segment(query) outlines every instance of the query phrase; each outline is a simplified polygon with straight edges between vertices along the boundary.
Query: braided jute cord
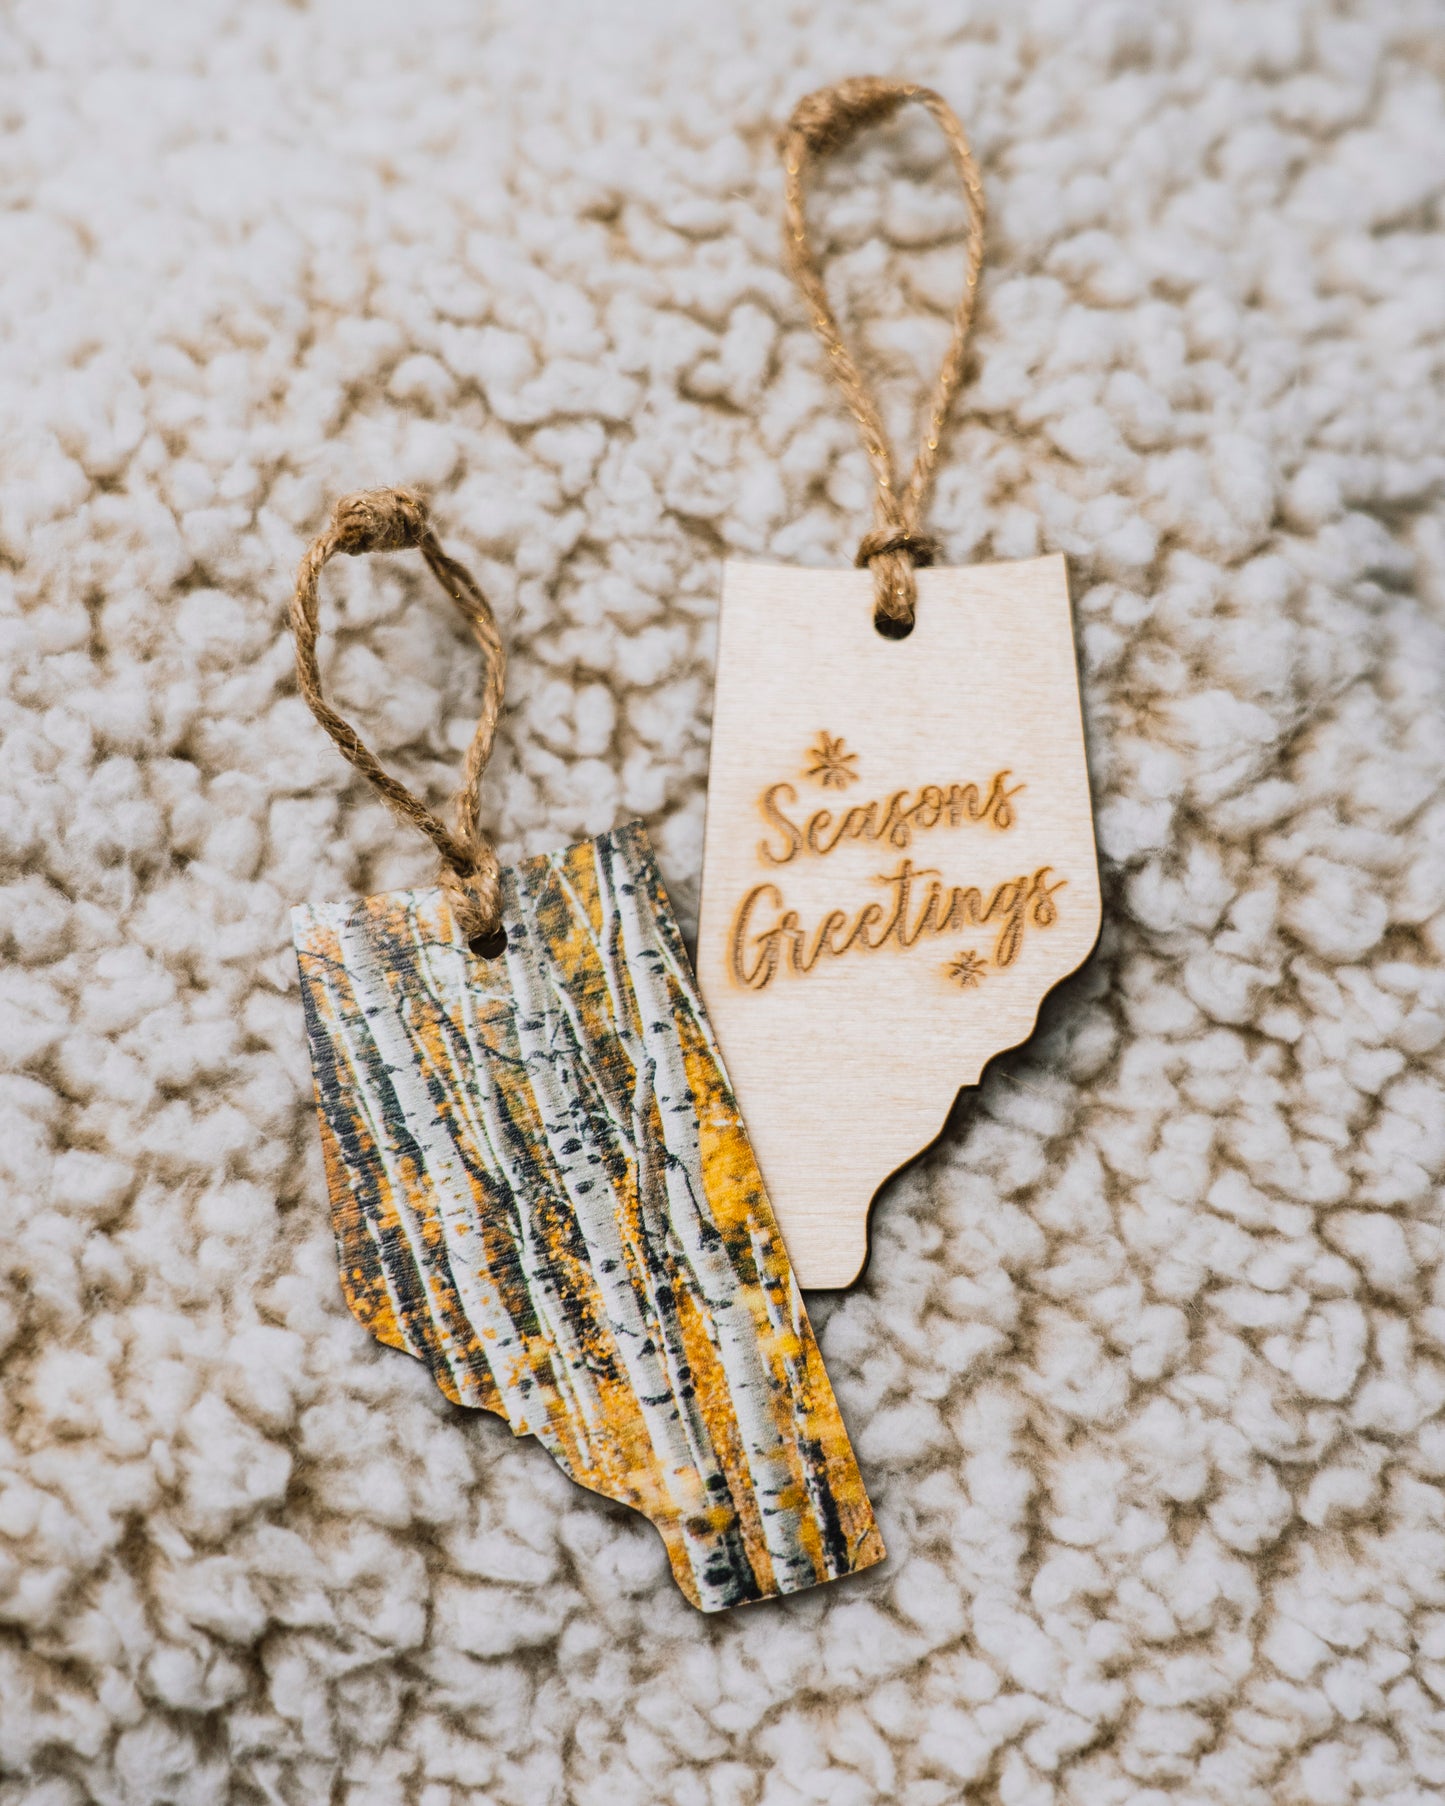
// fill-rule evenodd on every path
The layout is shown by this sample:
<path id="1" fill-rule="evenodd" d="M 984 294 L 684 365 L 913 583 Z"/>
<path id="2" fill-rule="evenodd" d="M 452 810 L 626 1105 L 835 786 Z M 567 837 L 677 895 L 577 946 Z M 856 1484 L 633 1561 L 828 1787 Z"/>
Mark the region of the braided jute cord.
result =
<path id="1" fill-rule="evenodd" d="M 937 458 L 944 423 L 959 387 L 984 251 L 985 202 L 978 172 L 963 127 L 944 98 L 928 87 L 876 77 L 858 77 L 808 94 L 798 103 L 779 140 L 786 171 L 787 252 L 792 273 L 810 307 L 812 323 L 858 423 L 877 484 L 874 528 L 860 543 L 856 564 L 873 568 L 876 586 L 875 620 L 880 630 L 898 637 L 912 629 L 916 606 L 915 565 L 931 563 L 939 550 L 918 524 Z M 864 127 L 884 121 L 910 100 L 929 109 L 946 137 L 966 193 L 970 217 L 965 283 L 914 466 L 901 492 L 879 408 L 841 335 L 805 225 L 805 179 L 815 162 L 839 149 Z"/>
<path id="2" fill-rule="evenodd" d="M 367 778 L 400 818 L 415 825 L 432 840 L 442 857 L 441 879 L 459 927 L 468 940 L 492 938 L 500 927 L 499 865 L 495 852 L 479 828 L 479 788 L 490 754 L 504 691 L 505 653 L 489 603 L 468 571 L 443 551 L 430 529 L 426 500 L 410 490 L 392 489 L 353 494 L 337 502 L 329 525 L 300 560 L 291 610 L 299 687 L 312 712 L 346 759 Z M 351 725 L 333 710 L 323 695 L 316 650 L 318 631 L 318 581 L 322 569 L 334 555 L 419 549 L 435 577 L 467 621 L 484 655 L 484 687 L 480 717 L 466 756 L 457 802 L 455 833 L 382 766 Z"/>

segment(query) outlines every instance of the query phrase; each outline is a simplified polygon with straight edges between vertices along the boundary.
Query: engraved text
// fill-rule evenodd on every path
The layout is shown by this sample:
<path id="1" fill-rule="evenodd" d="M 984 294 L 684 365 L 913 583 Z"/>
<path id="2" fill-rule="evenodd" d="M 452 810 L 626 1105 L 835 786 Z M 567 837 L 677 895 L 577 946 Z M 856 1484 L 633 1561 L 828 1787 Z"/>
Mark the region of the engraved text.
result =
<path id="1" fill-rule="evenodd" d="M 1004 881 L 986 892 L 975 887 L 945 886 L 937 868 L 917 868 L 905 857 L 892 872 L 876 875 L 888 893 L 887 901 L 870 901 L 854 912 L 834 908 L 817 925 L 805 926 L 774 883 L 756 884 L 741 901 L 730 936 L 731 975 L 742 986 L 762 990 L 783 967 L 801 975 L 812 971 L 821 958 L 879 951 L 889 946 L 910 949 L 925 935 L 941 935 L 988 924 L 997 928 L 991 962 L 1001 969 L 1014 963 L 1028 927 L 1048 928 L 1057 918 L 1056 894 L 1066 881 L 1054 878 L 1050 867 Z"/>

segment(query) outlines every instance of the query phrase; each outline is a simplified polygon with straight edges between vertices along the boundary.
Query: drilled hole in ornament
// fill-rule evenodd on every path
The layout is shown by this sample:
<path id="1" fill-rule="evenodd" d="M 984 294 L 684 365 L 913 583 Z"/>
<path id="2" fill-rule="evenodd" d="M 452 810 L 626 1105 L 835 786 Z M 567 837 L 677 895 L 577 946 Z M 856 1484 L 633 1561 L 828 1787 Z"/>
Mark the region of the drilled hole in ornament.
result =
<path id="1" fill-rule="evenodd" d="M 882 637 L 895 641 L 905 639 L 911 635 L 916 624 L 915 620 L 899 621 L 875 612 L 874 623 L 876 632 Z"/>

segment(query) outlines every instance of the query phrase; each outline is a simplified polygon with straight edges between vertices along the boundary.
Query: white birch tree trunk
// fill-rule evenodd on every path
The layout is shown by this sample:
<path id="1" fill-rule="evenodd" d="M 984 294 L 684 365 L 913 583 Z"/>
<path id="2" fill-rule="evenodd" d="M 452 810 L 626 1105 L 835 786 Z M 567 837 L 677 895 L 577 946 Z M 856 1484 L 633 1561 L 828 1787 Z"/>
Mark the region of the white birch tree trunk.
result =
<path id="1" fill-rule="evenodd" d="M 351 1075 L 350 1094 L 381 1159 L 389 1190 L 395 1200 L 401 1181 L 388 1159 L 388 1148 L 380 1138 L 367 1087 L 365 1067 L 353 1044 L 353 1032 L 343 1004 L 331 981 L 329 970 L 319 954 L 309 953 L 305 956 L 322 969 L 320 976 L 313 975 L 311 983 L 322 992 L 329 1010 L 328 1043 L 332 1053 L 344 1057 Z M 378 1269 L 399 1330 L 406 1336 L 409 1309 L 397 1290 L 391 1266 L 371 1215 L 362 1209 L 365 1231 L 376 1247 Z M 357 1174 L 351 1187 L 355 1197 L 358 1182 L 366 1184 L 365 1174 Z M 340 1146 L 344 1138 L 333 1122 L 333 1132 Z M 405 1234 L 408 1228 L 398 1211 L 398 1225 Z M 413 1348 L 411 1352 L 420 1355 L 422 1351 Z M 373 1199 L 374 1208 L 381 1208 Z"/>
<path id="2" fill-rule="evenodd" d="M 659 1343 L 655 1298 L 649 1297 L 655 1320 L 649 1324 L 633 1286 L 628 1269 L 645 1266 L 645 1259 L 630 1262 L 623 1244 L 621 1206 L 605 1168 L 605 1154 L 557 1070 L 560 1052 L 552 1042 L 561 1018 L 549 1007 L 529 946 L 514 947 L 510 939 L 505 955 L 515 1001 L 518 1039 L 554 1161 L 586 1243 L 620 1355 L 643 1417 L 704 1607 L 736 1595 L 738 1553 L 727 1547 L 724 1532 L 702 1528 L 721 1488 L 708 1485 L 715 1473 L 727 1483 L 706 1439 L 702 1445 L 684 1422 L 680 1390 Z M 545 934 L 529 919 L 527 941 L 545 944 Z M 650 1293 L 649 1275 L 639 1274 Z"/>
<path id="3" fill-rule="evenodd" d="M 573 1031 L 578 1050 L 617 1135 L 632 1159 L 642 1219 L 650 1245 L 639 1251 L 640 1273 L 680 1400 L 691 1395 L 687 1382 L 691 1369 L 676 1308 L 663 1302 L 656 1267 L 666 1281 L 672 1263 L 665 1184 L 666 1150 L 654 1146 L 655 1063 L 633 1025 L 634 994 L 617 964 L 621 933 L 613 887 L 600 869 L 604 845 L 610 846 L 610 836 L 591 845 L 603 918 L 601 937 L 593 930 L 586 907 L 558 857 L 548 861 L 551 873 L 570 902 L 574 918 L 598 958 L 613 1015 L 613 1035 L 623 1050 L 634 1075 L 631 1090 L 625 1097 L 609 1076 L 594 1067 L 586 1051 L 587 1037 L 563 977 L 549 961 L 549 988 Z M 711 1432 L 696 1407 L 686 1412 L 692 1441 L 712 1458 Z M 537 945 L 550 948 L 550 938 L 538 929 Z"/>
<path id="4" fill-rule="evenodd" d="M 680 943 L 675 949 L 672 938 L 659 923 L 656 944 L 664 967 L 676 987 L 678 996 L 711 1055 L 735 1108 L 736 1104 L 723 1054 Z M 757 1225 L 750 1229 L 750 1241 L 770 1323 L 784 1336 L 783 1346 L 804 1346 L 812 1332 L 804 1333 L 805 1317 L 801 1294 L 789 1266 L 786 1270 L 786 1285 L 780 1279 L 778 1288 L 786 1291 L 786 1320 L 781 1305 L 774 1298 L 771 1276 L 777 1263 L 769 1257 L 771 1251 L 759 1246 Z M 826 1470 L 813 1462 L 805 1449 L 799 1449 L 815 1520 L 822 1526 L 837 1525 L 839 1564 L 829 1569 L 836 1573 L 851 1571 L 853 1551 L 846 1548 L 837 1502 L 833 1497 Z M 803 1358 L 786 1356 L 782 1357 L 793 1399 L 807 1397 L 808 1379 Z M 691 1116 L 695 1128 L 696 1111 Z"/>
<path id="5" fill-rule="evenodd" d="M 384 976 L 378 988 L 367 981 L 375 966 L 375 953 L 350 914 L 341 925 L 341 946 L 365 1019 L 432 1186 L 445 1236 L 456 1245 L 475 1251 L 448 1262 L 449 1274 L 469 1322 L 482 1340 L 487 1363 L 511 1423 L 533 1434 L 546 1424 L 545 1407 L 525 1362 L 525 1351 L 497 1291 L 469 1217 L 471 1208 L 471 1179 L 445 1124 L 439 1120 L 418 1068 L 416 1046 L 394 1004 Z M 401 1188 L 397 1207 L 407 1220 L 408 1240 L 422 1275 L 433 1263 L 413 1222 Z M 437 1329 L 454 1376 L 460 1363 L 453 1336 L 439 1322 Z M 395 1157 L 394 1136 L 389 1124 L 378 1124 L 377 1145 Z M 464 1396 L 473 1389 L 468 1375 L 458 1387 Z"/>
<path id="6" fill-rule="evenodd" d="M 508 1130 L 506 1096 L 496 1081 L 496 1053 L 480 1029 L 468 953 L 459 940 L 429 942 L 419 920 L 416 925 L 418 974 L 451 1026 L 446 1001 L 454 998 L 462 1021 L 460 1044 L 455 1050 L 459 1097 L 474 1144 L 489 1156 L 494 1173 L 512 1196 L 520 1236 L 511 1238 L 539 1326 L 555 1353 L 549 1365 L 559 1394 L 571 1403 L 569 1419 L 576 1429 L 588 1466 L 614 1480 L 619 1478 L 606 1454 L 606 1423 L 584 1352 L 575 1333 L 570 1310 L 546 1272 L 546 1249 L 539 1249 L 532 1195 L 539 1175 L 529 1170 Z M 473 1220 L 471 1233 L 457 1242 L 457 1259 L 485 1264 L 480 1225 Z"/>
<path id="7" fill-rule="evenodd" d="M 627 974 L 634 991 L 646 1056 L 652 1067 L 665 1146 L 664 1173 L 668 1217 L 679 1248 L 707 1304 L 759 1505 L 768 1551 L 784 1590 L 812 1583 L 814 1562 L 801 1541 L 801 1513 L 785 1502 L 795 1478 L 772 1405 L 772 1388 L 759 1351 L 756 1325 L 739 1296 L 741 1282 L 706 1206 L 696 1103 L 687 1080 L 657 934 L 651 923 L 644 923 L 638 904 L 638 880 L 619 886 L 606 850 L 598 861 L 618 919 Z"/>

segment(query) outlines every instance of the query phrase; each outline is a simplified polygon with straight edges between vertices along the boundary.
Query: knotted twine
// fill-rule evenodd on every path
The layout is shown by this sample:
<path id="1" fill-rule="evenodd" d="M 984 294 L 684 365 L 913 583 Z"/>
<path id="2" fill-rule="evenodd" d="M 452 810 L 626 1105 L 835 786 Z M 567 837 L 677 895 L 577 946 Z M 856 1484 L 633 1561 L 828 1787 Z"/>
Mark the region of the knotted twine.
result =
<path id="1" fill-rule="evenodd" d="M 928 87 L 874 77 L 858 77 L 809 94 L 799 101 L 779 141 L 786 172 L 787 253 L 791 271 L 811 309 L 812 323 L 858 424 L 876 480 L 875 527 L 861 541 L 855 563 L 874 570 L 875 622 L 881 632 L 900 638 L 912 629 L 916 609 L 915 566 L 931 564 L 939 549 L 935 541 L 919 530 L 919 518 L 935 466 L 943 425 L 961 382 L 965 346 L 972 319 L 984 245 L 985 202 L 978 172 L 961 124 L 943 97 Z M 804 205 L 805 180 L 813 165 L 851 140 L 862 128 L 886 120 L 911 99 L 928 108 L 944 132 L 965 189 L 970 214 L 966 278 L 917 457 L 902 493 L 877 403 L 842 338 L 806 228 Z"/>
<path id="2" fill-rule="evenodd" d="M 299 687 L 313 714 L 344 756 L 370 782 L 399 817 L 423 830 L 441 854 L 440 878 L 459 928 L 470 942 L 491 940 L 500 928 L 499 864 L 494 850 L 478 826 L 479 788 L 490 755 L 504 689 L 505 653 L 489 603 L 468 571 L 443 551 L 430 529 L 426 501 L 412 490 L 371 490 L 345 497 L 336 504 L 329 527 L 310 545 L 299 566 L 291 610 Z M 337 552 L 353 555 L 418 548 L 435 577 L 470 626 L 484 656 L 484 686 L 480 717 L 465 759 L 462 782 L 456 798 L 456 828 L 454 832 L 382 766 L 351 725 L 333 710 L 323 695 L 316 649 L 318 632 L 318 581 L 322 569 Z"/>

